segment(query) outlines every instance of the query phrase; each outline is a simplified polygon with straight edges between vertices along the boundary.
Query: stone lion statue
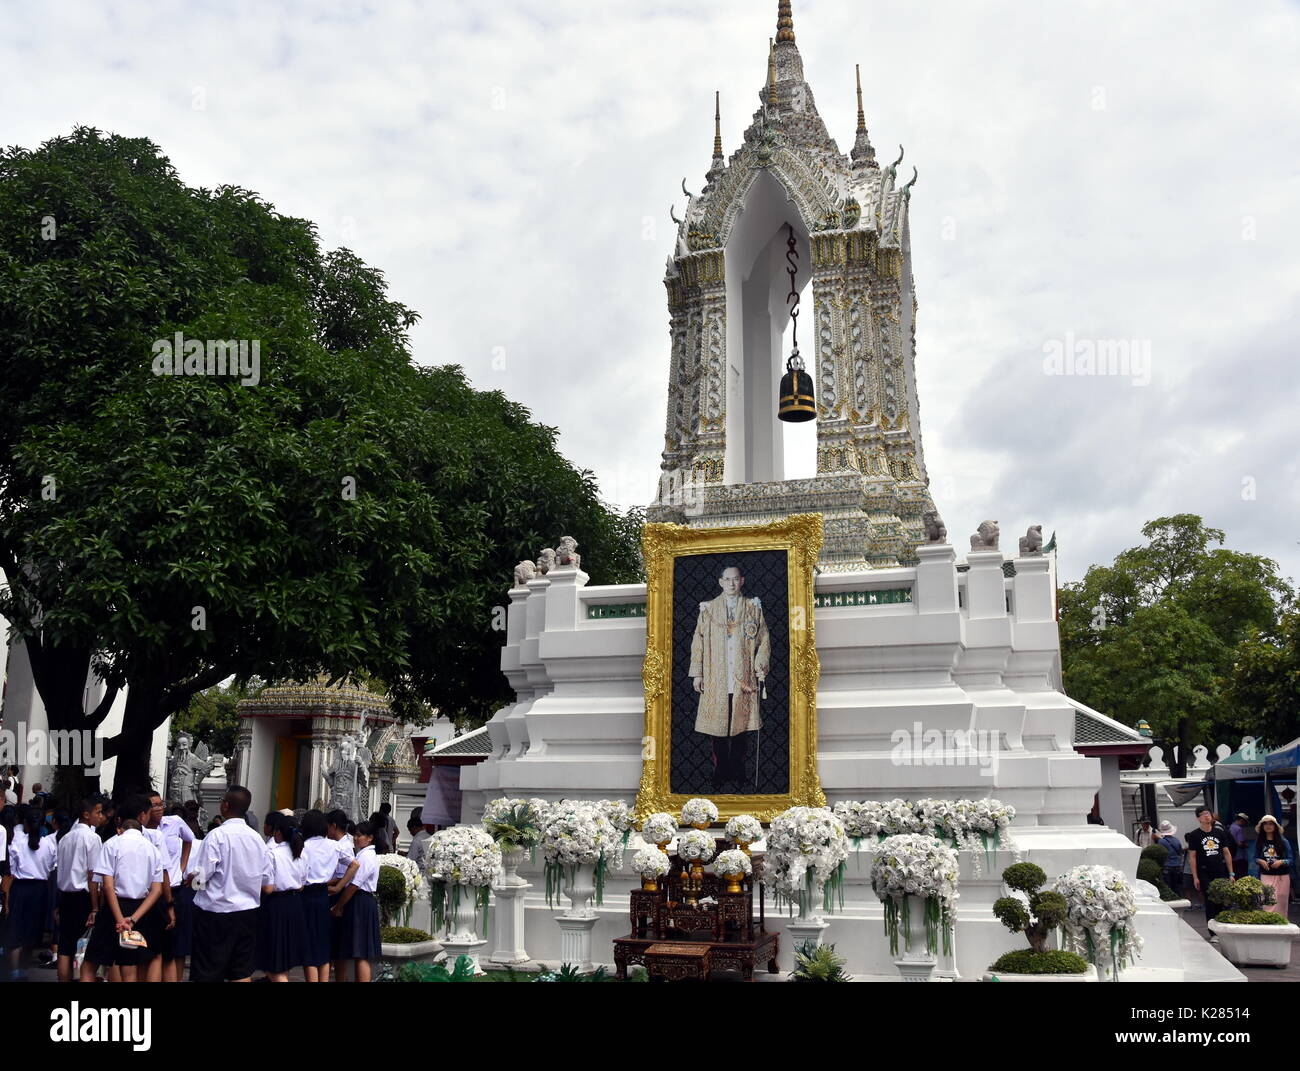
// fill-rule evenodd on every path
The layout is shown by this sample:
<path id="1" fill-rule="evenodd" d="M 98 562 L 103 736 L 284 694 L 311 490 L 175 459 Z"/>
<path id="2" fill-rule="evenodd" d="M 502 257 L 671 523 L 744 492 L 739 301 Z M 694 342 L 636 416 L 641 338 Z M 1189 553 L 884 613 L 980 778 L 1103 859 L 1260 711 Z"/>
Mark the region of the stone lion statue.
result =
<path id="1" fill-rule="evenodd" d="M 546 575 L 557 563 L 556 554 L 554 550 L 550 548 L 544 548 L 539 552 L 536 564 L 536 573 L 539 575 Z"/>
<path id="2" fill-rule="evenodd" d="M 922 519 L 927 542 L 934 544 L 942 543 L 946 540 L 947 534 L 946 527 L 939 513 L 933 510 L 923 512 Z"/>
<path id="3" fill-rule="evenodd" d="M 998 549 L 998 543 L 1000 531 L 997 520 L 985 520 L 978 525 L 977 532 L 970 537 L 970 545 L 972 550 L 985 550 Z"/>
<path id="4" fill-rule="evenodd" d="M 1033 525 L 1028 528 L 1026 535 L 1019 539 L 1019 556 L 1038 556 L 1042 554 L 1043 539 L 1041 525 Z"/>
<path id="5" fill-rule="evenodd" d="M 530 560 L 522 560 L 514 569 L 514 587 L 521 587 L 526 586 L 527 582 L 535 578 L 537 571 L 534 562 Z"/>
<path id="6" fill-rule="evenodd" d="M 581 557 L 577 551 L 577 541 L 572 536 L 561 536 L 556 552 L 557 565 L 580 567 Z"/>

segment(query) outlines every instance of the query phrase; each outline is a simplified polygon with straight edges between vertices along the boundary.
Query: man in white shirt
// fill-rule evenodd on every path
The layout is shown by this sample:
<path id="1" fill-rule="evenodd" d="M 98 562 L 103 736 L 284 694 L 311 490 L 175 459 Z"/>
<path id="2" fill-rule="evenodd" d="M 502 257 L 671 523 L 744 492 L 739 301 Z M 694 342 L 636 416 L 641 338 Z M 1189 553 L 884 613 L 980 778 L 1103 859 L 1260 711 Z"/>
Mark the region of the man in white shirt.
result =
<path id="1" fill-rule="evenodd" d="M 250 791 L 240 785 L 229 789 L 219 805 L 223 822 L 201 841 L 193 884 L 196 890 L 190 981 L 251 981 L 265 854 L 264 838 L 244 820 L 252 803 Z"/>
<path id="2" fill-rule="evenodd" d="M 57 868 L 56 879 L 59 892 L 55 916 L 58 948 L 57 975 L 60 982 L 69 982 L 74 979 L 73 964 L 77 943 L 87 928 L 93 926 L 98 908 L 98 885 L 91 879 L 103 844 L 97 832 L 104 822 L 103 799 L 97 795 L 81 800 L 79 819 L 57 844 Z"/>

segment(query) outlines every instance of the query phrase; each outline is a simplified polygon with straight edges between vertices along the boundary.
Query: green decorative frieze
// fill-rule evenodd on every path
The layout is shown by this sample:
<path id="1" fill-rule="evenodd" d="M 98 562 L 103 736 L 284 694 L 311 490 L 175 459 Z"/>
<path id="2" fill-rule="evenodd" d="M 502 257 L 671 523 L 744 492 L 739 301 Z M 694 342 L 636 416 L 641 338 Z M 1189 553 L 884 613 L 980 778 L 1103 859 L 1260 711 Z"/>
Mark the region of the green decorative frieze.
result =
<path id="1" fill-rule="evenodd" d="M 825 608 L 912 603 L 912 592 L 910 588 L 882 589 L 823 593 L 815 595 L 815 608 Z"/>
<path id="2" fill-rule="evenodd" d="M 643 601 L 638 603 L 606 604 L 593 604 L 587 606 L 587 619 L 642 618 L 646 617 L 646 605 Z"/>

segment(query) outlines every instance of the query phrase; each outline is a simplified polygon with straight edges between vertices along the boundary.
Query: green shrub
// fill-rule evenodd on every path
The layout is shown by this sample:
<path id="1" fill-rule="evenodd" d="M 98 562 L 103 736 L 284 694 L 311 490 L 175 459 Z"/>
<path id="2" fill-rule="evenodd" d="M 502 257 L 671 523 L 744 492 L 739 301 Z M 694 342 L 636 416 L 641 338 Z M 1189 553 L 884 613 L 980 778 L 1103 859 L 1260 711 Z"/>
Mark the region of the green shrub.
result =
<path id="1" fill-rule="evenodd" d="M 432 935 L 422 930 L 408 927 L 390 926 L 381 927 L 381 942 L 395 944 L 410 944 L 424 942 L 433 940 Z"/>
<path id="2" fill-rule="evenodd" d="M 1155 883 L 1162 901 L 1172 901 L 1179 900 L 1183 898 L 1180 894 L 1176 892 L 1162 879 Z"/>
<path id="3" fill-rule="evenodd" d="M 1021 949 L 1004 954 L 990 968 L 991 972 L 1037 975 L 1050 974 L 1080 974 L 1086 972 L 1089 966 L 1087 961 L 1075 953 L 1057 950 L 1035 951 L 1031 949 Z"/>
<path id="4" fill-rule="evenodd" d="M 1140 860 L 1149 860 L 1154 861 L 1157 865 L 1163 869 L 1168 860 L 1169 851 L 1164 845 L 1158 844 L 1152 844 L 1142 849 L 1140 856 Z"/>
<path id="5" fill-rule="evenodd" d="M 393 866 L 380 866 L 375 896 L 377 901 L 383 924 L 389 924 L 401 914 L 406 902 L 406 883 L 403 874 Z"/>
<path id="6" fill-rule="evenodd" d="M 1136 876 L 1138 880 L 1146 881 L 1154 885 L 1162 880 L 1163 868 L 1153 860 L 1148 858 L 1143 858 L 1138 864 Z"/>
<path id="7" fill-rule="evenodd" d="M 1288 921 L 1286 917 L 1280 914 L 1259 910 L 1230 910 L 1221 912 L 1217 917 L 1217 921 L 1237 925 L 1285 925 Z"/>
<path id="8" fill-rule="evenodd" d="M 833 983 L 850 982 L 850 977 L 843 969 L 846 962 L 845 958 L 837 954 L 833 944 L 819 945 L 810 940 L 805 942 L 795 949 L 795 969 L 790 976 L 791 981 L 806 983 Z"/>
<path id="9" fill-rule="evenodd" d="M 1016 864 L 1006 868 L 1002 874 L 1003 882 L 1011 889 L 1028 893 L 1040 888 L 1045 884 L 1047 880 L 1045 872 L 1035 864 L 1025 862 Z"/>
<path id="10" fill-rule="evenodd" d="M 468 956 L 462 955 L 457 957 L 452 970 L 449 972 L 445 963 L 408 963 L 403 965 L 397 975 L 398 982 L 471 982 L 475 978 L 472 960 Z"/>
<path id="11" fill-rule="evenodd" d="M 538 983 L 600 983 L 608 980 L 606 968 L 600 967 L 589 973 L 584 973 L 574 964 L 565 963 L 553 971 L 548 970 L 543 966 L 542 972 L 533 980 Z"/>
<path id="12" fill-rule="evenodd" d="M 1234 881 L 1224 878 L 1215 879 L 1210 885 L 1206 893 L 1210 901 L 1240 911 L 1251 911 L 1275 903 L 1276 898 L 1272 887 L 1264 885 L 1259 879 L 1247 876 Z"/>

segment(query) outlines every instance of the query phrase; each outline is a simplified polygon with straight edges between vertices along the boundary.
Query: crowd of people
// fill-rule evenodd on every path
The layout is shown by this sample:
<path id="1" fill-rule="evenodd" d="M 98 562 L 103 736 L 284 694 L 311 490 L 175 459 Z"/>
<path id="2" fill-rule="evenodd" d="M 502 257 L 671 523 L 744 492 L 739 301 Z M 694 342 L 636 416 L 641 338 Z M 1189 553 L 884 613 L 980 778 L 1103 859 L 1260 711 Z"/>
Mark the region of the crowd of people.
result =
<path id="1" fill-rule="evenodd" d="M 370 980 L 370 963 L 380 956 L 380 917 L 376 899 L 380 856 L 395 847 L 397 828 L 387 804 L 367 820 L 355 823 L 341 810 L 273 811 L 258 828 L 247 789 L 235 785 L 221 798 L 220 815 L 201 831 L 197 804 L 167 808 L 158 792 L 112 799 L 97 794 L 81 800 L 74 815 L 51 809 L 48 798 L 34 793 L 25 806 L 9 800 L 0 811 L 0 947 L 5 951 L 0 978 L 25 981 L 34 957 L 47 950 L 56 957 L 59 981 L 181 981 L 187 974 L 191 981 L 251 981 L 258 970 L 269 981 L 284 981 L 299 967 L 308 982 Z M 413 858 L 429 837 L 414 814 L 408 828 L 413 835 Z"/>
<path id="2" fill-rule="evenodd" d="M 1193 890 L 1200 898 L 1208 922 L 1224 909 L 1224 905 L 1211 901 L 1206 894 L 1212 881 L 1222 878 L 1232 880 L 1249 875 L 1274 888 L 1275 903 L 1263 908 L 1287 916 L 1297 852 L 1277 818 L 1269 813 L 1252 825 L 1249 815 L 1238 812 L 1228 827 L 1207 807 L 1198 807 L 1195 812 L 1197 825 L 1180 840 L 1175 826 L 1166 819 L 1153 828 L 1149 818 L 1142 818 L 1134 838 L 1140 847 L 1157 844 L 1166 848 L 1168 853 L 1163 868 L 1163 879 L 1177 894 Z"/>

